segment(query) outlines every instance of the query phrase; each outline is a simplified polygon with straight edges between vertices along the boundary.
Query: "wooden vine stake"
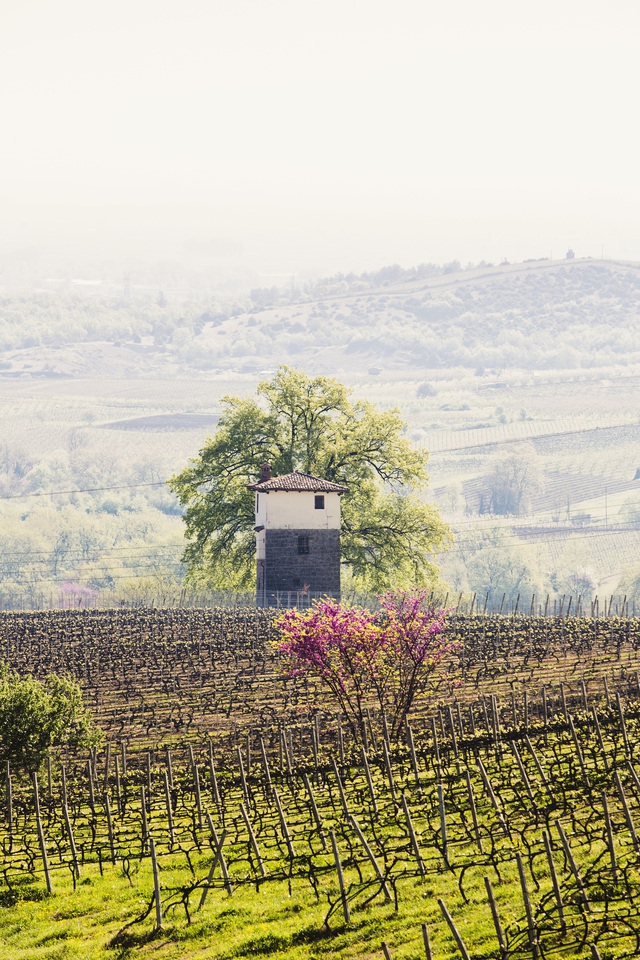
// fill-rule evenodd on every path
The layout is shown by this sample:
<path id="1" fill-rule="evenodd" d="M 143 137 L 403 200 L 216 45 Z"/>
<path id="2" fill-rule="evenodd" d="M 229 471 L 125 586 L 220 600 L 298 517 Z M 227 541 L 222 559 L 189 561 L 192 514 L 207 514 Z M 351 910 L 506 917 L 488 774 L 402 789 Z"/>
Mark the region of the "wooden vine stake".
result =
<path id="1" fill-rule="evenodd" d="M 589 911 L 592 909 L 580 874 L 564 830 L 560 821 L 556 819 L 554 822 L 562 844 L 564 852 L 579 889 L 583 902 Z"/>
<path id="2" fill-rule="evenodd" d="M 71 850 L 73 867 L 76 879 L 79 879 L 80 875 L 80 869 L 76 845 L 67 804 L 65 801 L 62 808 L 65 826 L 69 840 Z"/>
<path id="3" fill-rule="evenodd" d="M 236 755 L 238 763 L 243 794 L 245 802 L 245 806 L 249 809 L 251 805 L 249 793 L 244 768 L 241 751 L 239 747 L 236 747 Z"/>
<path id="4" fill-rule="evenodd" d="M 303 771 L 302 776 L 304 785 L 308 795 L 312 814 L 323 848 L 326 849 L 326 838 L 322 823 L 316 803 L 314 794 L 306 772 Z"/>
<path id="5" fill-rule="evenodd" d="M 9 760 L 6 764 L 5 781 L 6 805 L 8 828 L 10 837 L 12 837 L 13 831 L 13 798 L 12 781 Z"/>
<path id="6" fill-rule="evenodd" d="M 580 683 L 581 685 L 581 689 L 583 700 L 583 705 L 585 712 L 589 712 L 589 705 L 586 685 L 584 679 L 581 679 Z"/>
<path id="7" fill-rule="evenodd" d="M 110 768 L 111 752 L 111 744 L 109 740 L 106 745 L 105 756 L 105 764 L 103 784 L 103 792 L 106 793 L 108 789 L 109 785 Z"/>
<path id="8" fill-rule="evenodd" d="M 215 849 L 214 858 L 206 881 L 203 890 L 199 904 L 198 911 L 202 909 L 205 903 L 208 891 L 213 881 L 215 870 L 222 856 L 222 847 L 226 838 L 227 833 L 225 828 L 222 833 L 220 841 L 215 843 Z"/>
<path id="9" fill-rule="evenodd" d="M 116 799 L 118 814 L 122 816 L 124 809 L 122 795 L 122 791 L 120 771 L 120 762 L 117 754 L 114 758 L 115 773 L 116 791 Z"/>
<path id="10" fill-rule="evenodd" d="M 452 744 L 454 752 L 454 757 L 458 759 L 459 753 L 458 746 L 455 727 L 455 722 L 452 708 L 451 704 L 447 704 L 447 711 L 449 724 L 451 732 Z"/>
<path id="11" fill-rule="evenodd" d="M 259 742 L 265 774 L 268 794 L 271 795 L 273 791 L 270 769 L 263 737 L 260 736 Z"/>
<path id="12" fill-rule="evenodd" d="M 432 715 L 431 720 L 432 733 L 434 746 L 434 756 L 436 764 L 436 772 L 438 777 L 440 777 L 440 764 L 441 766 L 439 747 L 438 737 L 435 718 Z"/>
<path id="13" fill-rule="evenodd" d="M 491 694 L 491 710 L 494 740 L 499 752 L 500 751 L 501 739 L 501 734 L 500 721 L 496 694 Z"/>
<path id="14" fill-rule="evenodd" d="M 565 686 L 563 681 L 560 684 L 560 689 L 561 699 L 564 717 L 566 722 L 568 722 L 568 710 L 566 700 Z"/>
<path id="15" fill-rule="evenodd" d="M 330 837 L 338 878 L 342 907 L 344 919 L 346 924 L 350 924 L 350 912 L 345 882 L 336 839 L 333 829 L 330 829 Z"/>
<path id="16" fill-rule="evenodd" d="M 345 816 L 349 817 L 350 813 L 347 803 L 346 797 L 341 777 L 334 757 L 332 755 L 331 760 L 335 777 L 336 779 L 340 797 Z"/>
<path id="17" fill-rule="evenodd" d="M 637 791 L 640 796 L 640 779 L 633 765 L 629 759 L 627 765 Z"/>
<path id="18" fill-rule="evenodd" d="M 586 787 L 590 790 L 591 786 L 586 767 L 583 754 L 576 730 L 573 718 L 571 714 L 568 714 L 568 720 L 575 748 Z"/>
<path id="19" fill-rule="evenodd" d="M 88 761 L 87 768 L 89 792 L 89 805 L 93 816 L 95 816 L 95 795 L 93 775 L 93 769 L 91 760 Z"/>
<path id="20" fill-rule="evenodd" d="M 42 857 L 45 876 L 45 879 L 48 895 L 53 893 L 49 868 L 48 857 L 41 815 L 38 785 L 37 773 L 33 772 L 34 798 L 38 838 Z"/>
<path id="21" fill-rule="evenodd" d="M 288 826 L 277 789 L 273 786 L 272 791 L 272 795 L 276 805 L 283 835 L 287 847 L 289 859 L 293 861 L 295 855 Z"/>
<path id="22" fill-rule="evenodd" d="M 491 910 L 501 955 L 502 960 L 506 960 L 508 954 L 506 941 L 500 920 L 497 905 L 489 877 L 485 875 L 484 880 L 485 886 Z"/>
<path id="23" fill-rule="evenodd" d="M 614 777 L 622 806 L 628 830 L 630 834 L 635 852 L 639 852 L 640 846 L 634 824 L 620 777 L 618 770 L 614 771 Z"/>
<path id="24" fill-rule="evenodd" d="M 497 798 L 490 782 L 484 764 L 478 755 L 477 762 L 485 788 L 495 809 L 499 823 L 506 837 L 511 838 L 510 831 Z"/>
<path id="25" fill-rule="evenodd" d="M 543 833 L 543 838 L 555 897 L 561 926 L 562 933 L 566 933 L 566 924 L 563 901 L 552 851 L 551 842 L 548 832 L 545 830 Z"/>
<path id="26" fill-rule="evenodd" d="M 525 741 L 533 759 L 539 775 L 547 791 L 552 802 L 555 803 L 555 798 L 549 782 L 537 754 L 529 737 L 525 737 Z"/>
<path id="27" fill-rule="evenodd" d="M 407 722 L 406 727 L 407 737 L 407 741 L 410 752 L 413 772 L 415 777 L 418 796 L 422 797 L 422 790 L 416 753 L 412 729 L 409 723 Z"/>
<path id="28" fill-rule="evenodd" d="M 371 798 L 374 816 L 378 816 L 378 809 L 374 786 L 368 761 L 367 753 L 363 746 L 361 748 L 361 756 L 364 768 L 368 786 Z"/>
<path id="29" fill-rule="evenodd" d="M 421 927 L 426 960 L 433 960 L 427 924 L 426 923 L 422 923 Z"/>
<path id="30" fill-rule="evenodd" d="M 110 852 L 112 864 L 116 864 L 116 855 L 114 834 L 113 827 L 113 823 L 110 805 L 109 795 L 105 793 L 105 808 Z"/>
<path id="31" fill-rule="evenodd" d="M 411 843 L 417 863 L 419 872 L 421 877 L 424 878 L 425 874 L 425 870 L 424 863 L 422 859 L 415 832 L 407 803 L 406 798 L 403 793 L 402 798 L 402 806 L 406 821 Z"/>
<path id="32" fill-rule="evenodd" d="M 460 952 L 464 960 L 471 960 L 471 957 L 453 919 L 442 899 L 438 898 L 438 904 L 445 920 L 452 934 Z"/>
<path id="33" fill-rule="evenodd" d="M 154 886 L 154 894 L 156 921 L 155 931 L 162 931 L 163 925 L 162 905 L 160 893 L 160 885 L 159 870 L 154 838 L 150 837 L 149 844 L 152 866 Z"/>
<path id="34" fill-rule="evenodd" d="M 440 781 L 437 786 L 438 802 L 440 821 L 443 856 L 443 858 L 446 866 L 449 867 L 448 852 L 448 842 L 445 804 L 443 787 Z"/>
<path id="35" fill-rule="evenodd" d="M 595 705 L 592 704 L 591 711 L 602 756 L 603 763 L 605 771 L 608 775 L 610 769 L 608 761 L 601 729 L 597 712 Z"/>
<path id="36" fill-rule="evenodd" d="M 173 776 L 172 757 L 170 747 L 166 747 L 166 757 L 167 775 L 170 788 L 173 789 L 174 783 Z"/>
<path id="37" fill-rule="evenodd" d="M 373 867 L 377 878 L 381 885 L 386 901 L 390 902 L 392 898 L 387 884 L 371 849 L 361 829 L 354 816 L 351 814 L 350 819 L 351 824 L 364 848 Z"/>
<path id="38" fill-rule="evenodd" d="M 140 792 L 141 817 L 142 823 L 142 840 L 143 850 L 147 848 L 149 835 L 146 802 L 146 794 L 144 785 L 140 785 Z"/>
<path id="39" fill-rule="evenodd" d="M 393 774 L 387 739 L 383 739 L 383 756 L 393 802 L 396 804 L 397 802 L 394 779 Z"/>
<path id="40" fill-rule="evenodd" d="M 469 770 L 466 767 L 465 772 L 465 777 L 467 789 L 477 845 L 480 853 L 483 853 L 483 848 L 479 825 L 478 817 L 472 783 Z"/>
<path id="41" fill-rule="evenodd" d="M 175 842 L 175 838 L 172 807 L 171 789 L 169 779 L 168 771 L 166 769 L 163 774 L 165 799 L 170 842 L 170 849 L 172 849 Z"/>
<path id="42" fill-rule="evenodd" d="M 198 826 L 201 831 L 203 824 L 203 816 L 200 784 L 198 764 L 194 762 L 193 767 L 194 791 L 195 792 L 196 806 L 198 817 Z"/>
<path id="43" fill-rule="evenodd" d="M 626 726 L 620 694 L 617 692 L 616 697 L 617 706 L 624 743 L 626 759 L 631 757 L 631 751 Z"/>
<path id="44" fill-rule="evenodd" d="M 521 758 L 521 756 L 515 741 L 512 741 L 511 745 L 520 773 L 523 782 L 528 796 L 535 808 L 536 806 L 535 799 L 527 773 Z"/>
<path id="45" fill-rule="evenodd" d="M 224 831 L 221 839 L 219 840 L 217 832 L 213 823 L 211 815 L 207 811 L 206 816 L 210 832 L 215 846 L 220 852 L 220 860 L 221 870 L 225 887 L 229 895 L 233 894 L 233 889 L 231 883 L 225 858 L 222 852 L 222 840 L 226 835 L 226 831 Z"/>
<path id="46" fill-rule="evenodd" d="M 217 781 L 214 759 L 213 748 L 213 744 L 212 740 L 209 740 L 209 761 L 212 797 L 215 804 L 219 807 L 220 805 L 220 798 Z"/>
<path id="47" fill-rule="evenodd" d="M 613 880 L 616 884 L 618 875 L 617 864 L 614 842 L 614 837 L 606 793 L 603 789 L 602 794 L 607 840 L 611 861 Z"/>
<path id="48" fill-rule="evenodd" d="M 537 960 L 538 954 L 538 946 L 537 931 L 527 885 L 521 854 L 517 850 L 516 855 L 516 860 L 523 898 L 527 920 L 528 936 L 529 942 L 534 960 Z"/>
<path id="49" fill-rule="evenodd" d="M 244 804 L 240 804 L 240 810 L 249 834 L 250 842 L 257 860 L 260 875 L 266 879 L 267 873 L 259 848 L 251 822 Z"/>

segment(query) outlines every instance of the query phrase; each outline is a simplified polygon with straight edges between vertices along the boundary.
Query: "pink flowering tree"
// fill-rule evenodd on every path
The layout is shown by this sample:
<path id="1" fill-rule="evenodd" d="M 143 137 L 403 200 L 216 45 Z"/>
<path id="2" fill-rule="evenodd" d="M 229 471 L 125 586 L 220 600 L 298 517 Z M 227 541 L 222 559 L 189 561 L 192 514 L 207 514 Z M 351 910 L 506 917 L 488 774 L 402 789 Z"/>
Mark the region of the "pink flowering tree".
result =
<path id="1" fill-rule="evenodd" d="M 391 738 L 399 737 L 415 698 L 428 690 L 433 673 L 443 658 L 459 647 L 447 637 L 445 630 L 446 610 L 429 608 L 426 591 L 386 593 L 379 598 L 382 609 L 376 612 L 345 606 L 328 599 L 317 602 L 307 611 L 289 610 L 277 622 L 282 636 L 277 645 L 285 661 L 285 668 L 291 676 L 318 677 L 331 692 L 356 738 L 362 738 L 367 706 L 377 707 L 386 717 Z"/>
<path id="2" fill-rule="evenodd" d="M 84 584 L 68 580 L 60 584 L 59 593 L 59 603 L 62 608 L 85 608 L 94 607 L 97 599 L 99 595 L 99 591 L 91 588 Z"/>

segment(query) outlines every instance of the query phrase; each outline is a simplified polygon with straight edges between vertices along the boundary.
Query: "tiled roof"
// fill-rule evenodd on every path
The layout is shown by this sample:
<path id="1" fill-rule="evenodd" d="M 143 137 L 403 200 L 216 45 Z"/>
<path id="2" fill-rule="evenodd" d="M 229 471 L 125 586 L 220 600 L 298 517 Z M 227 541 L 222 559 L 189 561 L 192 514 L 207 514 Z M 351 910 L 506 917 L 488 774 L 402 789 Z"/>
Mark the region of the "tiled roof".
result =
<path id="1" fill-rule="evenodd" d="M 295 472 L 275 477 L 249 485 L 247 489 L 258 491 L 286 491 L 332 493 L 347 493 L 349 488 L 305 473 Z"/>

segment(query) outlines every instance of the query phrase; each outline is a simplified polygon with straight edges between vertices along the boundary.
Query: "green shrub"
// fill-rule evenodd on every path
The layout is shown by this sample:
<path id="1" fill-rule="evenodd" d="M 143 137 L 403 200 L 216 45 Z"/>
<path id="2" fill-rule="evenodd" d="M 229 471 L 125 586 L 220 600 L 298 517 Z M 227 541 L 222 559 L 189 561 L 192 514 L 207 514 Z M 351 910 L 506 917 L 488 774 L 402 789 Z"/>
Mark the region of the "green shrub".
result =
<path id="1" fill-rule="evenodd" d="M 0 663 L 0 761 L 3 765 L 8 761 L 14 766 L 29 772 L 36 771 L 51 748 L 66 746 L 73 748 L 93 746 L 102 739 L 102 733 L 95 725 L 90 713 L 84 706 L 80 687 L 73 679 L 50 674 L 42 683 L 33 676 L 21 677 L 5 663 Z"/>

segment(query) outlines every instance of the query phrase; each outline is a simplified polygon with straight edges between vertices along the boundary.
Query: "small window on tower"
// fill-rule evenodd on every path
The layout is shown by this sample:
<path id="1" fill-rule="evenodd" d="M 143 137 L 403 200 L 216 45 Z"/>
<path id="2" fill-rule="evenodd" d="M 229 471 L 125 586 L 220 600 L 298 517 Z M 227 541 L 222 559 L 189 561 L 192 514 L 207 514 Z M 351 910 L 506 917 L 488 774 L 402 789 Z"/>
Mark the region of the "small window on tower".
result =
<path id="1" fill-rule="evenodd" d="M 309 536 L 298 536 L 298 555 L 309 555 Z"/>
<path id="2" fill-rule="evenodd" d="M 325 500 L 324 495 L 315 495 L 315 510 L 323 510 L 325 507 Z"/>

